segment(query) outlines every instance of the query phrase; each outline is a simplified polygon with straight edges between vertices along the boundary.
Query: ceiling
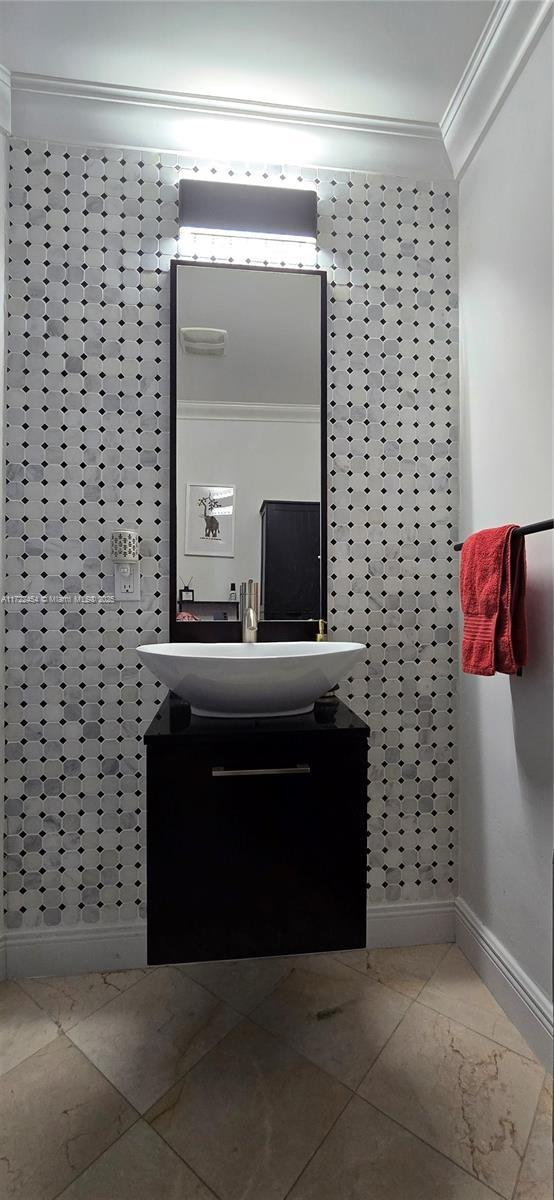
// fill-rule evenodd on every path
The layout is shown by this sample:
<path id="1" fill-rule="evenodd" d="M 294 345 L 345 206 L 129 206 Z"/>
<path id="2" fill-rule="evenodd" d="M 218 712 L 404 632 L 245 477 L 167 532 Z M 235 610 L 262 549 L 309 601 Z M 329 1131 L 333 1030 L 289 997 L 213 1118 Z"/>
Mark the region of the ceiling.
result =
<path id="1" fill-rule="evenodd" d="M 145 88 L 306 107 L 313 109 L 422 122 L 439 122 L 494 6 L 490 0 L 307 0 L 235 0 L 167 3 L 163 0 L 39 0 L 0 0 L 0 59 L 9 70 Z"/>

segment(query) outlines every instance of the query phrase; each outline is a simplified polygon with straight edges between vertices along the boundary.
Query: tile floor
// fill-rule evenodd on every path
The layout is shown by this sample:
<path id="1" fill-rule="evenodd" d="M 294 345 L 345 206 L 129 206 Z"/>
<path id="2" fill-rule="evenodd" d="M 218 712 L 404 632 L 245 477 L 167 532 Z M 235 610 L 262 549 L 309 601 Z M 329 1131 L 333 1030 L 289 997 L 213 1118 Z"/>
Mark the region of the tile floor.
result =
<path id="1" fill-rule="evenodd" d="M 321 1200 L 552 1200 L 552 1082 L 456 946 L 447 945 L 178 967 L 1 983 L 0 994 L 0 1200 Z"/>

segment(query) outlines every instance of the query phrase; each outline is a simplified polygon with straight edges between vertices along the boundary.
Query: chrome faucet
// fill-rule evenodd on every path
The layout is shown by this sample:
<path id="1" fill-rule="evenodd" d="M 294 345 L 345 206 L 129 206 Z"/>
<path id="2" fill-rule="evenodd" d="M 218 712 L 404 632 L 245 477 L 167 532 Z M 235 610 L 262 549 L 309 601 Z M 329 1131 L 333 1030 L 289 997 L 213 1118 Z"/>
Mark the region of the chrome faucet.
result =
<path id="1" fill-rule="evenodd" d="M 240 589 L 240 616 L 242 623 L 242 639 L 243 643 L 253 643 L 257 641 L 258 623 L 259 585 L 251 579 L 246 582 L 242 583 Z"/>
<path id="2" fill-rule="evenodd" d="M 245 609 L 242 621 L 242 637 L 243 643 L 253 643 L 257 642 L 258 624 L 257 614 L 255 610 L 251 605 Z"/>

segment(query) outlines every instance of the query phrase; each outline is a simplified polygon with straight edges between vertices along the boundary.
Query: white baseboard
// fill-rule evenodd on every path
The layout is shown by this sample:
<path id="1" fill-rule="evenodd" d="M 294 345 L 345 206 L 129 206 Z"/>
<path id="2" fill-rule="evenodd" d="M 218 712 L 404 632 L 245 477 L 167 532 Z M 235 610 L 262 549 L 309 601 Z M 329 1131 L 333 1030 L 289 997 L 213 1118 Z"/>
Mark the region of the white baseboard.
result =
<path id="1" fill-rule="evenodd" d="M 137 924 L 108 927 L 90 927 L 75 929 L 36 929 L 7 932 L 5 937 L 6 951 L 6 975 L 11 978 L 35 975 L 58 975 L 139 968 L 146 966 L 146 924 Z M 454 900 L 369 906 L 367 915 L 368 947 L 375 948 L 454 941 Z"/>
<path id="2" fill-rule="evenodd" d="M 146 965 L 146 923 L 137 923 L 108 927 L 92 926 L 74 929 L 35 929 L 19 931 L 8 931 L 5 936 L 6 948 L 6 975 L 11 978 L 46 975 L 51 976 L 141 968 Z"/>
<path id="3" fill-rule="evenodd" d="M 548 1071 L 552 1071 L 553 1039 L 553 1006 L 548 997 L 526 973 L 506 948 L 482 922 L 462 898 L 456 900 L 456 941 L 507 1015 Z"/>
<path id="4" fill-rule="evenodd" d="M 454 899 L 448 900 L 434 900 L 409 903 L 391 903 L 379 905 L 368 905 L 367 914 L 367 946 L 371 949 L 441 943 L 455 941 L 455 910 Z"/>

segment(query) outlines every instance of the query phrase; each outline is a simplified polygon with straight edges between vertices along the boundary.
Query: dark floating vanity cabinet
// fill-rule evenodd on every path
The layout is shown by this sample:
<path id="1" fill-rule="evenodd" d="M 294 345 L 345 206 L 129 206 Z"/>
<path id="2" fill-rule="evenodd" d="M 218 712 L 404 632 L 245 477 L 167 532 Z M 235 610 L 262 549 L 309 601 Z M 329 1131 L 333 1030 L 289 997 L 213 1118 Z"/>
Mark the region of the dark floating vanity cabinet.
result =
<path id="1" fill-rule="evenodd" d="M 233 720 L 191 717 L 188 705 L 169 695 L 145 735 L 147 755 L 147 842 L 148 962 L 152 964 L 278 955 L 362 947 L 366 940 L 366 876 L 367 726 L 345 706 L 316 705 L 314 713 L 305 716 Z"/>

